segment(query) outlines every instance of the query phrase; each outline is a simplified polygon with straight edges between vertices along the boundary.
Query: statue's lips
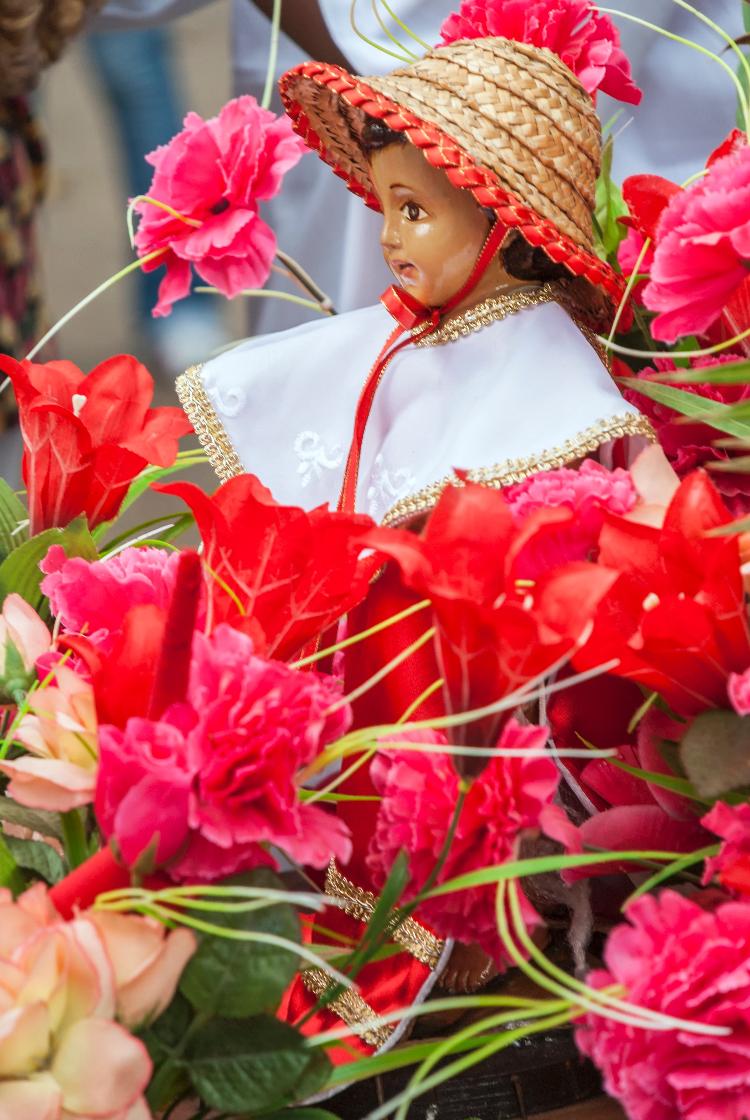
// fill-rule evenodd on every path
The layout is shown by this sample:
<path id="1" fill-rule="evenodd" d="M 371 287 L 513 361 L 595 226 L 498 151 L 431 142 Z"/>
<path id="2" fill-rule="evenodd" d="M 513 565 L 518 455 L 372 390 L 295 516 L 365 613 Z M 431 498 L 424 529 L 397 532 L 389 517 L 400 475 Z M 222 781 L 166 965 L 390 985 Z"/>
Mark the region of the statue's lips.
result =
<path id="1" fill-rule="evenodd" d="M 388 262 L 391 269 L 398 278 L 402 280 L 416 280 L 418 276 L 418 269 L 412 263 L 398 259 L 392 259 Z"/>

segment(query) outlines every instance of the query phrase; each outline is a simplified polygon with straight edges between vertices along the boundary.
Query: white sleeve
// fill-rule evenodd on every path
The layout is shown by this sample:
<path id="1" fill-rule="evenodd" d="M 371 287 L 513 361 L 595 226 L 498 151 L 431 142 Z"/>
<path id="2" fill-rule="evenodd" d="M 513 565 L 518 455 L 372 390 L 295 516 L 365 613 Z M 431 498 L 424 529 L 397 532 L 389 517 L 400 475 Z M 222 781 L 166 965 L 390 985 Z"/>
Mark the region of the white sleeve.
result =
<path id="1" fill-rule="evenodd" d="M 91 23 L 92 27 L 101 30 L 123 30 L 158 24 L 178 16 L 184 15 L 203 7 L 216 0 L 110 0 Z"/>

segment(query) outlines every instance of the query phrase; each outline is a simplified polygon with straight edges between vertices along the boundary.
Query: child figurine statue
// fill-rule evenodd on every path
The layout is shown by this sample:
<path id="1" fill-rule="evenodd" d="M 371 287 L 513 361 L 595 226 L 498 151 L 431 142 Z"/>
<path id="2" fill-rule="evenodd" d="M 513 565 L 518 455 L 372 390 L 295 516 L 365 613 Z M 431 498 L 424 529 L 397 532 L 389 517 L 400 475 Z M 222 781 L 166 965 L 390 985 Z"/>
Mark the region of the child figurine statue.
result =
<path id="1" fill-rule="evenodd" d="M 622 294 L 621 278 L 594 254 L 593 217 L 602 133 L 591 96 L 568 66 L 549 49 L 484 34 L 430 50 L 424 58 L 383 78 L 358 78 L 335 66 L 309 61 L 281 79 L 282 99 L 298 133 L 365 203 L 383 214 L 381 249 L 398 282 L 375 306 L 249 341 L 179 379 L 179 396 L 221 480 L 244 471 L 256 473 L 282 503 L 312 508 L 324 503 L 364 513 L 387 525 L 420 527 L 446 485 L 462 476 L 495 487 L 518 482 L 537 471 L 575 465 L 592 454 L 609 465 L 626 465 L 636 445 L 654 438 L 648 421 L 620 396 L 594 332 L 609 326 Z M 397 933 L 408 962 L 396 978 L 393 959 L 371 965 L 358 977 L 361 994 L 331 1004 L 348 1023 L 421 998 L 449 959 L 442 943 L 411 919 Z M 353 921 L 366 918 L 373 899 L 364 856 L 373 819 L 368 803 L 357 803 L 352 826 L 356 851 L 345 877 L 332 867 L 327 890 L 340 896 Z M 360 726 L 398 719 L 438 674 L 411 665 L 354 705 Z M 365 678 L 412 640 L 401 623 L 347 664 L 347 687 Z M 405 605 L 397 578 L 389 570 L 373 587 L 356 620 L 359 629 Z M 491 974 L 491 961 L 470 953 L 447 967 L 454 988 L 475 989 Z M 623 97 L 637 98 L 612 25 L 611 59 Z M 306 976 L 308 1009 L 327 984 L 314 970 Z M 364 766 L 345 788 L 354 794 L 373 792 Z M 392 1044 L 398 1034 L 388 1027 L 363 1036 L 370 1045 Z M 309 1018 L 305 1030 L 330 1025 L 330 1009 Z M 289 1015 L 296 1019 L 304 1009 L 303 996 L 292 994 Z M 606 64 L 595 68 L 600 80 L 611 74 Z M 423 705 L 415 717 L 435 711 Z"/>

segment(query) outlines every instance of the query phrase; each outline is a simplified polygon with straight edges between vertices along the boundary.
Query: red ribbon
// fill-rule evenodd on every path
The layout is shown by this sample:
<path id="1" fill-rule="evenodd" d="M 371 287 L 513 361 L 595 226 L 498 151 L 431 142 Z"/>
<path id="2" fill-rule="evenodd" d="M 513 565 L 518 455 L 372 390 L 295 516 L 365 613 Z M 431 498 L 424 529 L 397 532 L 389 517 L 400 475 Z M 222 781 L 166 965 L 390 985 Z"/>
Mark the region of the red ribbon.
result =
<path id="1" fill-rule="evenodd" d="M 367 425 L 379 383 L 393 357 L 406 346 L 427 336 L 437 329 L 442 318 L 456 307 L 473 291 L 501 246 L 508 229 L 498 221 L 493 226 L 479 254 L 473 270 L 463 287 L 440 308 L 428 308 L 399 286 L 393 285 L 382 294 L 381 301 L 398 324 L 386 342 L 368 376 L 357 403 L 352 441 L 348 455 L 338 506 L 339 511 L 354 513 L 362 445 Z M 404 339 L 397 341 L 405 331 L 416 332 Z"/>

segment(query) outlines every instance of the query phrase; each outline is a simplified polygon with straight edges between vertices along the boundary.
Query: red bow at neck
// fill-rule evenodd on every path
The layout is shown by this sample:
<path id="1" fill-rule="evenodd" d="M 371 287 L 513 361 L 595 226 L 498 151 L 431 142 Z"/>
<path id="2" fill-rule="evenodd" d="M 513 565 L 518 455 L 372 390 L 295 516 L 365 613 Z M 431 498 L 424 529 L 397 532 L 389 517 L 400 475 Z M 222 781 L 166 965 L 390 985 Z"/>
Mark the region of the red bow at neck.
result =
<path id="1" fill-rule="evenodd" d="M 357 404 L 352 442 L 348 454 L 338 509 L 349 514 L 354 512 L 362 446 L 366 428 L 378 386 L 393 357 L 404 347 L 427 336 L 436 330 L 442 318 L 451 312 L 473 291 L 501 246 L 508 229 L 497 221 L 490 231 L 469 278 L 460 290 L 440 308 L 427 308 L 400 286 L 391 286 L 381 297 L 381 301 L 398 324 L 385 343 L 365 383 Z M 409 336 L 398 341 L 405 331 L 411 332 Z"/>

